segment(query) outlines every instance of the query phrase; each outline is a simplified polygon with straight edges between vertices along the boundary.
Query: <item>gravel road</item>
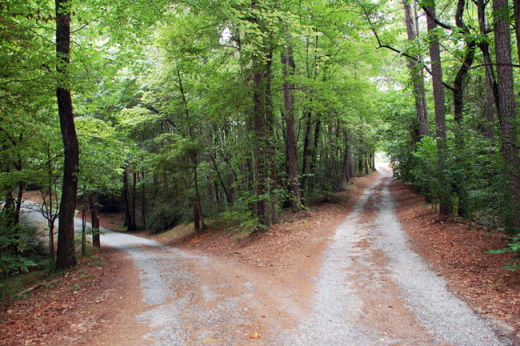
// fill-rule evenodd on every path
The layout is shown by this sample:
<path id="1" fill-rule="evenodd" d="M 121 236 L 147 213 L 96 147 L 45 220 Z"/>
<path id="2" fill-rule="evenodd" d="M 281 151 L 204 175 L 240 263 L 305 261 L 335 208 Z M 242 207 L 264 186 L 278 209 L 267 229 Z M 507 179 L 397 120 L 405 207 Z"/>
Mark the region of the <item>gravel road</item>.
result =
<path id="1" fill-rule="evenodd" d="M 328 247 L 322 255 L 316 255 L 316 260 L 321 261 L 321 269 L 315 280 L 315 293 L 312 301 L 302 302 L 297 293 L 278 283 L 266 269 L 243 265 L 233 260 L 192 253 L 166 246 L 154 241 L 104 230 L 101 244 L 119 249 L 131 255 L 139 272 L 145 310 L 136 317 L 139 322 L 148 325 L 150 332 L 131 344 L 180 345 L 202 345 L 211 344 L 234 345 L 384 345 L 388 344 L 411 345 L 439 344 L 446 345 L 511 345 L 508 341 L 499 337 L 497 331 L 448 290 L 445 281 L 429 268 L 428 264 L 411 249 L 409 242 L 395 214 L 395 203 L 388 188 L 391 177 L 390 171 L 382 167 L 381 174 L 358 200 L 353 210 L 330 239 Z"/>
<path id="2" fill-rule="evenodd" d="M 410 248 L 409 242 L 395 214 L 395 203 L 389 191 L 391 173 L 388 169 L 380 168 L 381 175 L 359 198 L 353 211 L 337 230 L 325 253 L 320 274 L 316 281 L 316 292 L 312 315 L 301 320 L 296 330 L 288 332 L 283 339 L 285 345 L 373 345 L 377 344 L 422 345 L 429 344 L 472 345 L 510 345 L 509 341 L 498 338 L 496 330 L 474 312 L 463 302 L 450 293 L 444 280 L 429 268 L 428 264 Z"/>

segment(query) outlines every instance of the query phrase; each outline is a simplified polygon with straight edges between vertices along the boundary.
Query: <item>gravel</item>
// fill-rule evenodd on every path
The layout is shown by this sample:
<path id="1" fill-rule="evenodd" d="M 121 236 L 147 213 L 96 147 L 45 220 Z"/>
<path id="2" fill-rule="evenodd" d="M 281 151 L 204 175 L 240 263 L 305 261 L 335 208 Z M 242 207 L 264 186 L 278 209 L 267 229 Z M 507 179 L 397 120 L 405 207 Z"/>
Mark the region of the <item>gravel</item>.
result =
<path id="1" fill-rule="evenodd" d="M 259 297 L 267 295 L 266 283 L 255 279 L 255 274 L 240 276 L 214 258 L 190 253 L 165 246 L 155 241 L 103 230 L 102 243 L 122 250 L 131 255 L 139 271 L 144 302 L 148 304 L 146 311 L 137 316 L 138 321 L 146 323 L 152 331 L 143 337 L 147 342 L 157 345 L 202 345 L 211 343 L 233 345 L 253 343 L 257 345 L 366 345 L 389 344 L 413 345 L 440 344 L 471 345 L 508 345 L 507 340 L 500 339 L 493 328 L 447 289 L 446 282 L 434 272 L 423 259 L 410 249 L 407 238 L 394 212 L 395 204 L 387 185 L 389 178 L 382 175 L 358 200 L 353 210 L 332 237 L 322 259 L 321 271 L 315 281 L 315 293 L 311 313 L 305 314 L 291 306 L 291 292 L 277 292 L 273 285 L 271 293 L 283 298 L 278 308 L 285 311 L 283 318 L 294 321 L 294 329 L 276 328 L 281 320 L 272 319 L 269 323 L 270 333 L 259 339 L 248 338 L 258 325 Z M 411 318 L 420 325 L 418 335 L 411 337 L 398 333 L 387 333 L 370 314 L 370 295 L 381 290 L 382 294 L 392 286 L 392 293 L 396 300 L 404 301 L 405 316 L 392 322 L 397 328 Z M 369 201 L 374 203 L 376 214 L 370 221 L 363 220 L 363 212 Z M 374 266 L 374 254 L 384 258 L 384 264 Z M 384 303 L 390 305 L 397 302 L 389 301 Z M 359 288 L 366 284 L 368 289 Z M 368 244 L 365 248 L 359 244 Z"/>
<path id="2" fill-rule="evenodd" d="M 395 203 L 388 189 L 389 177 L 382 176 L 363 192 L 352 212 L 337 230 L 324 255 L 320 274 L 316 281 L 316 291 L 312 315 L 303 319 L 295 330 L 283 333 L 280 337 L 284 345 L 364 345 L 387 344 L 415 345 L 430 344 L 478 345 L 510 345 L 509 341 L 500 339 L 491 325 L 476 314 L 462 301 L 454 296 L 447 288 L 445 280 L 436 274 L 420 256 L 410 249 L 407 237 L 400 224 L 395 213 Z M 398 297 L 404 300 L 409 311 L 409 315 L 414 315 L 426 332 L 414 338 L 405 338 L 385 333 L 375 327 L 379 321 L 367 322 L 368 309 L 374 307 L 364 307 L 367 295 L 354 286 L 356 273 L 353 263 L 360 262 L 375 273 L 366 273 L 363 277 L 373 280 L 377 278 L 382 279 L 385 275 L 392 280 L 398 289 Z M 383 275 L 379 269 L 370 267 L 370 260 L 358 245 L 364 240 L 368 240 L 375 249 L 381 251 L 384 255 L 386 262 Z M 366 223 L 361 222 L 361 214 L 367 202 L 379 190 L 379 198 L 374 198 L 377 215 L 374 221 Z M 376 282 L 371 284 L 375 287 L 384 287 Z M 386 304 L 394 304 L 391 300 Z"/>

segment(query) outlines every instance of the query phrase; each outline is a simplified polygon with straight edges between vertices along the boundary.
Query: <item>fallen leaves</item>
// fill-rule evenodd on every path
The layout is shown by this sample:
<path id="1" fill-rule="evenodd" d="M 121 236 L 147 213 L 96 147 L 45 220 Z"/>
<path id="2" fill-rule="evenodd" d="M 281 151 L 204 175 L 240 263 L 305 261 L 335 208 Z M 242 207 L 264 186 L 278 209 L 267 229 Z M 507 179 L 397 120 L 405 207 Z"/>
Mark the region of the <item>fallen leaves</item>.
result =
<path id="1" fill-rule="evenodd" d="M 250 338 L 254 339 L 258 339 L 261 338 L 260 334 L 257 332 L 256 332 L 252 334 L 251 333 Z"/>
<path id="2" fill-rule="evenodd" d="M 520 338 L 520 321 L 518 317 L 520 313 L 520 272 L 514 273 L 509 272 L 503 268 L 507 261 L 507 255 L 488 255 L 489 250 L 504 247 L 503 235 L 499 233 L 491 233 L 487 230 L 473 223 L 455 219 L 441 218 L 430 208 L 425 205 L 424 198 L 416 194 L 409 188 L 398 182 L 393 182 L 392 187 L 392 192 L 399 206 L 397 212 L 400 221 L 412 240 L 412 248 L 425 257 L 439 274 L 448 279 L 450 288 L 460 297 L 466 300 L 476 311 L 489 316 L 495 321 L 501 320 L 514 327 L 516 337 Z"/>

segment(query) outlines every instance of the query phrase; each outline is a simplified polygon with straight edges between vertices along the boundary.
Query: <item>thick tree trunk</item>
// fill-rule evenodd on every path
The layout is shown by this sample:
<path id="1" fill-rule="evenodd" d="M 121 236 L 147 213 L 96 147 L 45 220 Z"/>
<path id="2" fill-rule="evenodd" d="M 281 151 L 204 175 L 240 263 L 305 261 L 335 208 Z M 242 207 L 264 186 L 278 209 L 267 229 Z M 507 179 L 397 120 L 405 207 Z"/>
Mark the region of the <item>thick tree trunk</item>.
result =
<path id="1" fill-rule="evenodd" d="M 79 166 L 79 146 L 75 129 L 72 101 L 70 89 L 68 85 L 68 67 L 70 63 L 70 30 L 71 12 L 68 0 L 56 0 L 56 37 L 57 71 L 60 78 L 56 92 L 61 131 L 64 148 L 64 169 L 62 191 L 59 220 L 57 254 L 56 268 L 59 270 L 68 268 L 76 265 L 76 261 L 74 241 L 74 217 L 76 204 L 77 188 L 77 174 Z"/>
<path id="2" fill-rule="evenodd" d="M 429 126 L 425 91 L 423 69 L 418 67 L 418 63 L 410 58 L 408 64 L 413 84 L 414 97 L 415 101 L 416 115 L 418 126 L 419 141 L 424 136 L 429 136 Z M 405 16 L 405 21 L 408 39 L 410 41 L 415 41 L 418 35 L 416 22 L 414 12 L 411 7 L 409 0 L 405 0 L 403 1 Z"/>
<path id="3" fill-rule="evenodd" d="M 430 35 L 429 40 L 429 45 L 431 62 L 432 78 L 435 112 L 436 130 L 438 157 L 438 178 L 442 191 L 439 196 L 439 212 L 442 216 L 451 214 L 452 208 L 450 188 L 444 172 L 446 165 L 446 148 L 447 142 L 445 115 L 444 91 L 439 39 L 435 35 L 435 31 L 437 27 L 435 20 L 435 5 L 427 6 L 427 27 Z"/>
<path id="4" fill-rule="evenodd" d="M 511 46 L 508 0 L 493 0 L 493 8 L 495 15 L 495 47 L 497 67 L 498 95 L 499 102 L 498 113 L 500 125 L 502 141 L 501 151 L 504 162 L 504 174 L 508 182 L 508 188 L 507 193 L 510 194 L 510 211 L 506 213 L 506 231 L 510 234 L 516 234 L 520 229 L 520 183 L 518 151 L 517 143 L 516 110 L 513 77 L 511 50 Z"/>
<path id="5" fill-rule="evenodd" d="M 294 212 L 299 212 L 301 203 L 299 187 L 297 161 L 297 145 L 294 130 L 294 98 L 292 91 L 294 84 L 289 79 L 295 74 L 295 64 L 292 49 L 289 42 L 282 54 L 282 63 L 284 66 L 284 81 L 283 88 L 284 102 L 286 133 L 287 163 L 288 184 L 290 195 L 291 210 Z"/>
<path id="6" fill-rule="evenodd" d="M 520 1 L 516 0 L 513 1 L 514 5 L 514 12 L 515 28 L 516 38 L 517 48 L 517 52 L 519 60 L 520 62 Z"/>

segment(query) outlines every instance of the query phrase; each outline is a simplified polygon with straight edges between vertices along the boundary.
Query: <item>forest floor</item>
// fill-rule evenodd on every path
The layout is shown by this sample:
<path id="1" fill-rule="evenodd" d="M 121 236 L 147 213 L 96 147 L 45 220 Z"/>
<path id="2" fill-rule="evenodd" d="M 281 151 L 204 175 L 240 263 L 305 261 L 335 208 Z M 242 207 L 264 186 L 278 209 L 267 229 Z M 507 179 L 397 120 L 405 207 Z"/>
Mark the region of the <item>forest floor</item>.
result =
<path id="1" fill-rule="evenodd" d="M 86 259 L 81 259 L 78 267 L 61 276 L 49 279 L 0 311 L 0 344 L 11 345 L 38 344 L 60 345 L 69 344 L 130 344 L 149 331 L 145 324 L 136 322 L 135 316 L 146 310 L 138 271 L 129 255 L 103 246 L 102 252 Z M 430 206 L 410 188 L 396 181 L 391 181 L 390 189 L 398 205 L 397 214 L 404 230 L 408 235 L 411 248 L 425 258 L 433 270 L 446 279 L 451 292 L 468 303 L 473 310 L 499 327 L 503 337 L 512 340 L 512 344 L 520 344 L 520 273 L 513 273 L 503 269 L 509 255 L 489 255 L 487 251 L 505 246 L 504 235 L 489 232 L 475 224 L 452 218 L 440 218 Z M 311 301 L 315 288 L 315 279 L 320 269 L 322 252 L 326 249 L 331 237 L 350 212 L 362 191 L 376 180 L 377 173 L 367 177 L 357 178 L 349 189 L 341 194 L 345 203 L 336 203 L 335 197 L 296 215 L 290 214 L 284 215 L 281 222 L 265 233 L 250 236 L 213 226 L 196 238 L 187 227 L 183 232 L 170 232 L 152 237 L 144 233 L 138 234 L 182 249 L 193 254 L 208 254 L 238 268 L 250 268 L 261 276 L 269 277 L 283 287 L 298 291 L 300 301 Z M 105 215 L 101 220 L 101 225 L 110 229 L 116 228 L 120 222 L 119 216 Z M 264 331 L 260 327 L 250 326 L 251 338 L 260 337 Z M 202 343 L 211 343 L 219 341 L 208 337 Z M 294 283 L 294 275 L 300 275 L 300 279 Z"/>

